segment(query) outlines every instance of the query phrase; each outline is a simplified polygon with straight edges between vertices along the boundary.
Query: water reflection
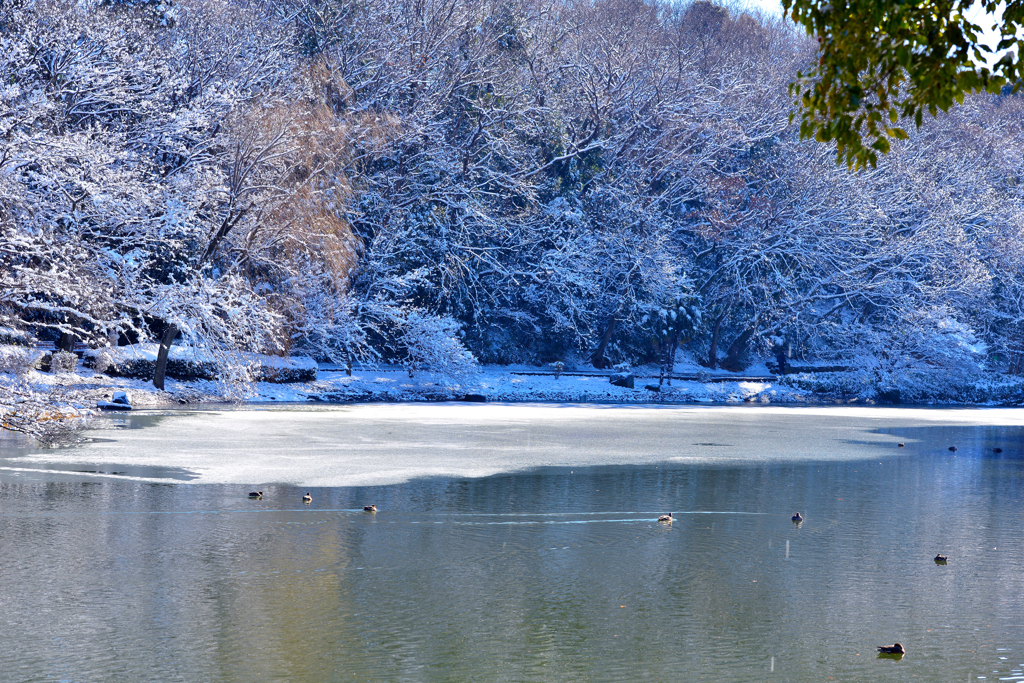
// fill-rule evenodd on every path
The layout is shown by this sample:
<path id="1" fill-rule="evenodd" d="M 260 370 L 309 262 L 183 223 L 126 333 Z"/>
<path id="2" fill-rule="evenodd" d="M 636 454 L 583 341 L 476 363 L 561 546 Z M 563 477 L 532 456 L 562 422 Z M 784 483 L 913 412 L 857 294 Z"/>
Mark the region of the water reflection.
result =
<path id="1" fill-rule="evenodd" d="M 158 484 L 101 477 L 88 481 L 0 481 L 1 665 L 18 680 L 241 681 L 691 680 L 730 681 L 945 681 L 1012 678 L 1024 667 L 1024 594 L 1020 428 L 919 426 L 878 433 L 907 443 L 898 455 L 814 461 L 547 467 L 480 478 L 427 478 L 386 486 L 320 487 L 265 485 L 263 500 L 249 500 L 244 485 Z M 903 660 L 877 659 L 877 645 L 906 645 Z M 672 511 L 673 525 L 657 524 L 657 515 Z M 879 454 L 877 443 L 866 437 L 860 447 Z M 797 527 L 789 519 L 798 508 L 806 519 Z M 368 502 L 379 505 L 376 515 L 361 512 Z M 307 489 L 314 499 L 307 508 L 300 499 Z M 932 560 L 940 552 L 949 558 L 943 567 Z"/>

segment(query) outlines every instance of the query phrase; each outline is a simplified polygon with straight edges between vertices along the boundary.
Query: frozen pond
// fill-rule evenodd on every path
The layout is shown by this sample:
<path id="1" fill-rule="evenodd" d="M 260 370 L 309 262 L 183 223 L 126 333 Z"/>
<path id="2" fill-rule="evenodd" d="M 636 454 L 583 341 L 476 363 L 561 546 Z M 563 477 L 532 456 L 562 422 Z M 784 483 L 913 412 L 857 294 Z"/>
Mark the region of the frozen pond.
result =
<path id="1" fill-rule="evenodd" d="M 148 482 L 339 487 L 394 484 L 432 476 L 474 478 L 547 466 L 562 467 L 608 465 L 727 465 L 861 460 L 946 450 L 948 441 L 984 438 L 990 427 L 1024 426 L 1024 410 L 963 409 L 731 407 L 671 407 L 467 404 L 385 404 L 367 405 L 137 413 L 128 418 L 111 417 L 83 445 L 73 448 L 25 453 L 16 460 L 0 463 L 0 475 L 13 482 L 20 479 L 52 481 L 66 474 L 69 481 L 82 481 L 81 471 L 109 474 L 90 477 Z M 900 440 L 908 445 L 900 454 L 892 450 Z"/>
<path id="2" fill-rule="evenodd" d="M 644 407 L 432 404 L 177 412 L 112 418 L 76 447 L 48 451 L 17 449 L 0 440 L 0 625 L 2 677 L 20 681 L 563 681 L 660 680 L 757 681 L 1024 681 L 1024 410 L 729 407 Z M 902 660 L 876 658 L 875 646 L 900 641 L 909 652 Z M 656 523 L 657 513 L 675 512 L 672 525 Z M 940 551 L 951 559 L 942 567 L 931 560 Z M 798 527 L 789 518 L 798 509 L 806 518 Z M 265 491 L 261 501 L 245 497 L 255 488 Z"/>

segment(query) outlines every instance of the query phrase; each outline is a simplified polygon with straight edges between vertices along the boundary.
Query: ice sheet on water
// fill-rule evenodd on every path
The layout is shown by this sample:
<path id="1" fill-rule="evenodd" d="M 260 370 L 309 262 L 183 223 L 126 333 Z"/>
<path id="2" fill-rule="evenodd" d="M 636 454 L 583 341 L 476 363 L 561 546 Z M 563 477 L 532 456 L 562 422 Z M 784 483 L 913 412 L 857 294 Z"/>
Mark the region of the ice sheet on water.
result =
<path id="1" fill-rule="evenodd" d="M 135 468 L 170 469 L 192 473 L 192 483 L 281 483 L 308 486 L 386 485 L 428 476 L 479 477 L 546 466 L 577 466 L 651 464 L 680 461 L 699 466 L 726 462 L 877 459 L 883 455 L 897 457 L 895 436 L 876 431 L 884 427 L 941 424 L 981 424 L 1024 425 L 1024 410 L 947 410 L 880 408 L 846 408 L 585 406 L 565 404 L 366 404 L 361 405 L 228 411 L 190 411 L 153 418 L 146 428 L 96 432 L 101 438 L 68 449 L 40 452 L 19 458 L 21 467 L 35 461 L 51 467 L 87 463 L 106 463 Z"/>

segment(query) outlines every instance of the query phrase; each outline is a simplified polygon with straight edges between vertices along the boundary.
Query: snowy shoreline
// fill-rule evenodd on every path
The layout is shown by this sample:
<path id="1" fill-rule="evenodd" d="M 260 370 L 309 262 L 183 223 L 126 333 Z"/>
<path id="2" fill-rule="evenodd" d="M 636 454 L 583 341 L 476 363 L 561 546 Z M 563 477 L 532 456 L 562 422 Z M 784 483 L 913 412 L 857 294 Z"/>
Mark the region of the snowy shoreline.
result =
<path id="1" fill-rule="evenodd" d="M 839 398 L 800 388 L 797 375 L 782 377 L 771 375 L 762 365 L 742 374 L 722 372 L 696 374 L 681 372 L 655 390 L 649 389 L 659 384 L 657 373 L 646 367 L 635 372 L 635 389 L 611 385 L 608 373 L 577 371 L 556 376 L 542 368 L 526 366 L 484 366 L 471 382 L 456 385 L 424 371 L 410 378 L 404 369 L 393 367 L 354 369 L 350 376 L 342 369 L 322 367 L 314 381 L 290 383 L 255 382 L 248 386 L 248 391 L 233 400 L 227 399 L 217 381 L 167 379 L 164 392 L 155 388 L 149 380 L 114 377 L 78 366 L 75 373 L 54 374 L 33 370 L 22 378 L 28 386 L 83 411 L 94 411 L 96 401 L 110 401 L 116 391 L 128 392 L 133 408 L 159 408 L 177 405 L 232 404 L 240 406 L 291 403 L 437 402 L 442 401 L 657 404 L 732 404 L 743 403 L 821 405 L 850 404 L 875 405 L 875 400 L 858 396 Z M 988 403 L 951 402 L 947 405 L 992 405 Z M 940 402 L 917 402 L 922 405 L 936 405 Z"/>
<path id="2" fill-rule="evenodd" d="M 665 381 L 658 392 L 644 387 L 659 385 L 656 372 L 637 371 L 634 389 L 611 385 L 608 373 L 577 371 L 556 376 L 545 369 L 528 366 L 485 366 L 469 381 L 459 384 L 423 371 L 410 378 L 406 370 L 399 367 L 353 369 L 351 376 L 344 369 L 323 365 L 313 381 L 288 383 L 254 382 L 231 398 L 225 398 L 224 388 L 213 380 L 186 380 L 167 378 L 162 392 L 148 380 L 111 376 L 93 371 L 80 363 L 73 373 L 49 373 L 34 369 L 20 376 L 20 384 L 45 403 L 60 407 L 63 416 L 82 417 L 100 413 L 96 403 L 110 401 L 116 392 L 126 392 L 134 409 L 161 408 L 184 405 L 215 404 L 250 406 L 291 403 L 439 402 L 444 401 L 598 403 L 644 404 L 775 403 L 815 404 L 820 402 L 811 392 L 782 386 L 765 371 L 734 377 L 724 371 L 696 379 Z"/>
<path id="3" fill-rule="evenodd" d="M 671 381 L 659 384 L 657 368 L 646 367 L 634 369 L 634 389 L 610 384 L 610 373 L 578 367 L 556 375 L 544 366 L 481 366 L 480 371 L 460 384 L 425 371 L 410 377 L 405 367 L 389 366 L 353 369 L 350 375 L 343 367 L 321 364 L 313 381 L 285 383 L 262 382 L 226 387 L 214 380 L 187 380 L 167 378 L 164 391 L 156 389 L 150 380 L 110 376 L 79 363 L 74 372 L 54 373 L 33 369 L 20 375 L 0 374 L 4 387 L 17 386 L 35 401 L 35 414 L 27 415 L 29 428 L 18 431 L 45 432 L 49 421 L 60 422 L 65 430 L 84 425 L 88 418 L 105 412 L 97 404 L 112 401 L 116 392 L 126 392 L 133 409 L 163 409 L 182 406 L 215 405 L 254 409 L 270 405 L 458 402 L 650 405 L 703 405 L 771 404 L 815 406 L 862 405 L 893 403 L 856 393 L 844 395 L 827 391 L 829 387 L 843 385 L 853 373 L 836 373 L 841 379 L 809 374 L 774 376 L 762 362 L 754 365 L 741 374 L 678 365 Z M 975 395 L 985 400 L 946 401 L 942 400 L 906 401 L 907 405 L 989 406 L 1022 404 L 1019 385 L 994 378 Z M 10 423 L 12 412 L 0 410 L 5 421 Z M 826 391 L 815 390 L 815 386 L 826 386 Z"/>

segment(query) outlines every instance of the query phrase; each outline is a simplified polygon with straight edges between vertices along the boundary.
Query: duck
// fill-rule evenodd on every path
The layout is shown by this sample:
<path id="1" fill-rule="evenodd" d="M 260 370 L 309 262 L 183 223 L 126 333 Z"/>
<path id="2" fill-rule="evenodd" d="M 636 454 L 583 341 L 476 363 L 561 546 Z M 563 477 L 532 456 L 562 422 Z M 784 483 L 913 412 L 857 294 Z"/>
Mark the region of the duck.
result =
<path id="1" fill-rule="evenodd" d="M 368 505 L 363 507 L 364 512 L 373 512 L 373 513 L 377 512 L 377 507 L 374 503 L 373 505 Z"/>
<path id="2" fill-rule="evenodd" d="M 800 512 L 796 512 L 796 513 L 792 515 L 791 520 L 794 522 L 802 522 L 804 518 L 803 517 Z"/>
<path id="3" fill-rule="evenodd" d="M 1003 452 L 1003 449 L 999 447 L 995 447 L 994 449 L 993 447 L 993 452 L 998 454 Z"/>
<path id="4" fill-rule="evenodd" d="M 307 492 L 302 498 L 303 502 L 308 503 L 306 504 L 311 503 L 312 499 L 311 493 Z"/>
<path id="5" fill-rule="evenodd" d="M 956 446 L 951 446 L 947 449 L 951 452 L 955 452 L 958 450 Z"/>
<path id="6" fill-rule="evenodd" d="M 903 448 L 905 447 L 905 443 L 901 442 L 897 444 L 899 448 Z"/>
<path id="7" fill-rule="evenodd" d="M 262 491 L 249 492 L 248 497 L 252 499 L 261 499 L 263 495 Z"/>
<path id="8" fill-rule="evenodd" d="M 880 646 L 877 648 L 878 652 L 882 654 L 901 655 L 905 655 L 905 650 L 900 643 L 896 643 L 891 646 Z"/>
<path id="9" fill-rule="evenodd" d="M 937 554 L 934 559 L 935 562 L 939 564 L 946 564 L 948 560 L 948 557 L 941 554 Z"/>
<path id="10" fill-rule="evenodd" d="M 659 516 L 658 519 L 659 522 L 665 522 L 670 523 L 673 521 L 673 517 L 672 513 L 667 513 L 669 514 Z"/>

